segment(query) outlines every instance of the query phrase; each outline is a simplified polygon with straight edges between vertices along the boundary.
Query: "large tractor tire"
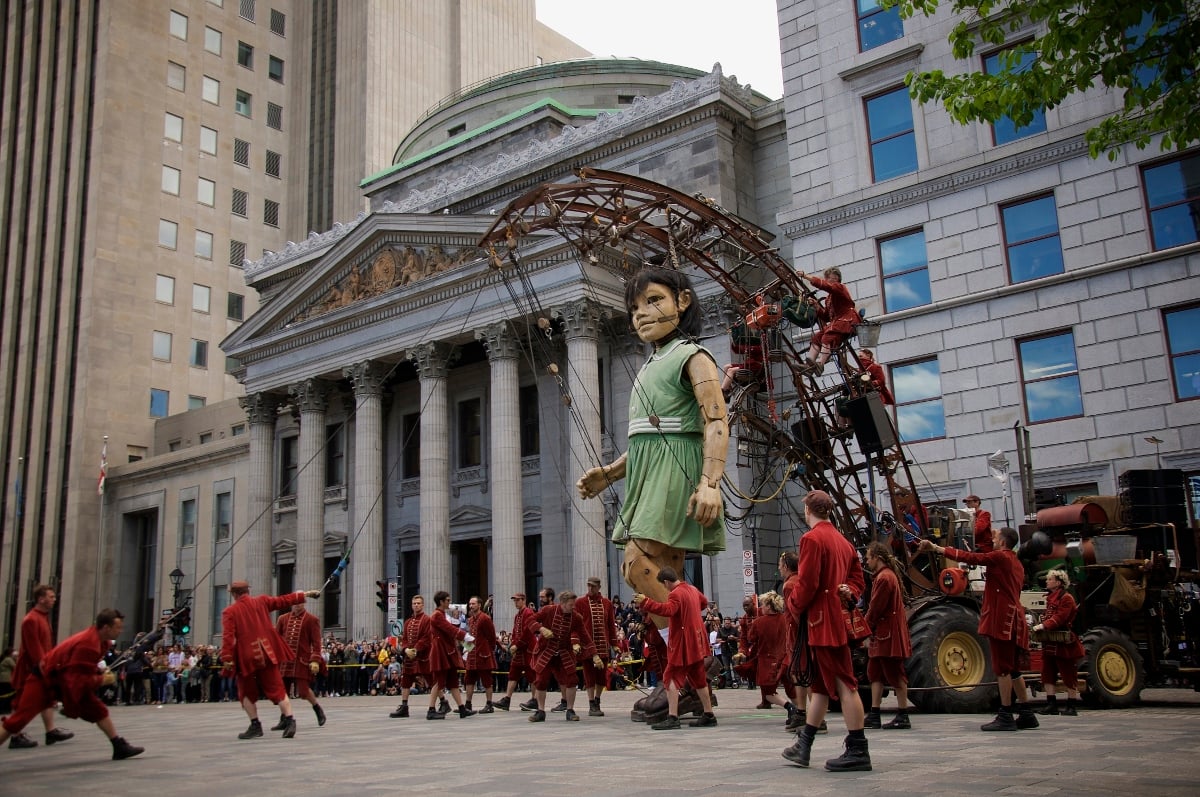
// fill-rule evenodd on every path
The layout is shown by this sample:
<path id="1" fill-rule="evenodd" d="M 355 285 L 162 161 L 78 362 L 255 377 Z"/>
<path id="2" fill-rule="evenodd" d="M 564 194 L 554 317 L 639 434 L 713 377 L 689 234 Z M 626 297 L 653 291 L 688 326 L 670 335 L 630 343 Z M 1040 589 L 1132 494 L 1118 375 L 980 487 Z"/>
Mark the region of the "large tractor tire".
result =
<path id="1" fill-rule="evenodd" d="M 998 691 L 990 683 L 995 680 L 991 669 L 988 642 L 977 633 L 979 615 L 968 607 L 954 603 L 934 603 L 919 610 L 909 621 L 912 644 L 912 655 L 907 663 L 910 689 L 917 690 L 933 687 L 932 691 L 909 691 L 910 700 L 924 713 L 980 713 L 989 711 Z"/>
<path id="2" fill-rule="evenodd" d="M 1086 654 L 1083 664 L 1087 688 L 1083 698 L 1090 705 L 1105 708 L 1126 708 L 1134 705 L 1139 701 L 1145 678 L 1143 660 L 1134 643 L 1122 631 L 1109 627 L 1100 627 L 1088 631 L 1081 638 Z"/>

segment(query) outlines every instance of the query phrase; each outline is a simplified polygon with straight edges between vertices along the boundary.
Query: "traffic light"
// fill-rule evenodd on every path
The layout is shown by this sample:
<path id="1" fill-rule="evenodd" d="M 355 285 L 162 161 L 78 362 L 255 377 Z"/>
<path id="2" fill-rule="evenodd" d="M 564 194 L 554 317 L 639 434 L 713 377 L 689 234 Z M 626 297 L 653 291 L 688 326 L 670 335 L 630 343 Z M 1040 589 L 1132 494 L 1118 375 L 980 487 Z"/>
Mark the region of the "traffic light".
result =
<path id="1" fill-rule="evenodd" d="M 378 608 L 386 613 L 388 610 L 388 602 L 389 582 L 386 580 L 379 580 L 375 582 L 377 585 L 377 592 L 376 590 L 377 599 L 376 604 Z"/>
<path id="2" fill-rule="evenodd" d="M 174 634 L 184 636 L 190 633 L 190 616 L 191 612 L 190 607 L 186 606 L 178 609 L 171 621 L 171 628 Z"/>

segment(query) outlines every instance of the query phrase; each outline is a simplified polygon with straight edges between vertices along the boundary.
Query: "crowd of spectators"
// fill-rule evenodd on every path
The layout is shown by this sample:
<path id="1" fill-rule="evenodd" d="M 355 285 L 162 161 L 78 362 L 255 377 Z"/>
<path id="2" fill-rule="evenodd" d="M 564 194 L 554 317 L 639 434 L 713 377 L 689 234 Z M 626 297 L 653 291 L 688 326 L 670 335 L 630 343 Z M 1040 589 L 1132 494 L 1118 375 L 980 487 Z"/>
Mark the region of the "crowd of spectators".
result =
<path id="1" fill-rule="evenodd" d="M 106 690 L 105 699 L 110 703 L 164 705 L 172 703 L 237 702 L 236 678 L 223 672 L 218 659 L 218 649 L 211 645 L 174 644 L 156 647 L 118 666 L 118 682 Z M 311 685 L 318 698 L 366 695 L 399 695 L 402 656 L 393 637 L 344 642 L 326 634 L 323 655 L 329 667 Z M 656 673 L 643 669 L 645 627 L 640 611 L 616 597 L 613 601 L 618 630 L 610 689 L 652 688 L 657 683 Z M 723 664 L 722 687 L 741 685 L 733 671 L 732 658 L 738 649 L 738 625 L 735 618 L 723 616 L 714 602 L 704 615 L 713 652 Z M 510 630 L 498 630 L 496 691 L 506 690 L 510 657 L 508 653 Z M 447 618 L 466 627 L 466 612 L 458 607 L 452 607 Z M 121 651 L 115 649 L 109 656 L 110 663 L 121 660 Z M 517 691 L 528 691 L 529 685 L 521 682 Z"/>

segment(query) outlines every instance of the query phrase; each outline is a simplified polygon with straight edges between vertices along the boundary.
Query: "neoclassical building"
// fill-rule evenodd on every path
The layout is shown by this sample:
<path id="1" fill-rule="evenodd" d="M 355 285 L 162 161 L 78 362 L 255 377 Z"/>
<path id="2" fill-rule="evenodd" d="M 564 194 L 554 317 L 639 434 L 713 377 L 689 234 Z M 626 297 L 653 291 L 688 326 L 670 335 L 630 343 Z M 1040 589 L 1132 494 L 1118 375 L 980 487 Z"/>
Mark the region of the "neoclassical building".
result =
<path id="1" fill-rule="evenodd" d="M 787 197 L 782 108 L 722 75 L 644 61 L 599 60 L 560 63 L 518 71 L 459 93 L 436 106 L 397 147 L 395 166 L 362 182 L 372 211 L 246 265 L 246 280 L 260 296 L 261 308 L 221 345 L 243 364 L 240 410 L 213 408 L 201 425 L 220 429 L 201 445 L 199 428 L 184 421 L 161 431 L 162 456 L 111 470 L 106 562 L 117 605 L 140 603 L 142 623 L 171 601 L 169 583 L 145 593 L 145 539 L 135 553 L 135 528 L 156 528 L 157 573 L 180 567 L 193 602 L 196 639 L 215 638 L 228 581 L 246 577 L 258 592 L 319 587 L 348 553 L 347 570 L 327 590 L 321 610 L 325 627 L 352 639 L 380 634 L 386 627 L 374 595 L 379 578 L 398 581 L 402 608 L 411 594 L 449 589 L 457 600 L 494 594 L 499 623 L 508 623 L 509 595 L 546 586 L 581 589 L 588 575 L 599 575 L 611 592 L 619 591 L 618 558 L 608 539 L 616 509 L 615 499 L 580 502 L 573 485 L 583 471 L 624 451 L 627 396 L 645 353 L 626 327 L 622 278 L 641 265 L 636 252 L 609 251 L 593 265 L 557 236 L 538 234 L 521 243 L 522 269 L 495 270 L 476 245 L 507 202 L 542 182 L 568 180 L 582 164 L 627 172 L 712 198 L 770 233 Z M 732 538 L 724 555 L 691 565 L 694 579 L 735 604 L 742 594 L 742 541 Z M 165 488 L 160 465 L 174 457 L 178 473 Z M 711 346 L 728 357 L 726 337 L 717 324 Z M 709 295 L 707 307 L 716 320 L 720 297 Z M 228 501 L 232 523 L 219 521 Z"/>

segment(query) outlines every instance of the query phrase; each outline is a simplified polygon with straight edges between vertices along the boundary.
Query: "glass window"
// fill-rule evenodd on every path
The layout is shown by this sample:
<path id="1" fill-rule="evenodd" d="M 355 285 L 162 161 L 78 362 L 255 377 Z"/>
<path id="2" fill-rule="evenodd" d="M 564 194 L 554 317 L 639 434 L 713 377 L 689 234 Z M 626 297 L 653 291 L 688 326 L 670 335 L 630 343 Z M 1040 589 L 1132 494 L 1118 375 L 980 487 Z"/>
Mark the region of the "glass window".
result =
<path id="1" fill-rule="evenodd" d="M 245 430 L 246 428 L 245 424 L 238 423 L 240 424 L 234 424 L 231 428 L 231 436 L 236 437 L 245 434 Z"/>
<path id="2" fill-rule="evenodd" d="M 158 240 L 159 245 L 172 249 L 176 249 L 177 245 L 178 225 L 174 222 L 168 220 L 160 219 L 159 225 Z"/>
<path id="3" fill-rule="evenodd" d="M 195 250 L 194 252 L 195 256 L 208 260 L 212 260 L 213 244 L 213 234 L 207 231 L 197 230 L 196 233 Z"/>
<path id="4" fill-rule="evenodd" d="M 240 0 L 239 9 L 239 15 L 246 20 L 253 22 L 255 19 L 255 0 Z"/>
<path id="5" fill-rule="evenodd" d="M 531 385 L 519 388 L 520 446 L 520 453 L 521 457 L 532 456 L 540 453 L 540 412 L 537 385 Z"/>
<path id="6" fill-rule="evenodd" d="M 174 298 L 175 278 L 160 274 L 156 276 L 156 301 L 173 305 L 174 303 Z"/>
<path id="7" fill-rule="evenodd" d="M 344 424 L 326 426 L 326 446 L 325 450 L 326 460 L 326 488 L 345 485 L 345 443 Z"/>
<path id="8" fill-rule="evenodd" d="M 210 27 L 205 27 L 205 39 L 204 44 L 205 50 L 218 56 L 221 54 L 222 42 L 222 36 L 221 32 Z"/>
<path id="9" fill-rule="evenodd" d="M 244 316 L 244 297 L 240 294 L 231 292 L 227 294 L 227 318 L 231 320 L 242 321 Z"/>
<path id="10" fill-rule="evenodd" d="M 225 359 L 225 374 L 233 374 L 241 368 L 242 364 L 238 358 L 227 356 Z M 238 427 L 235 427 L 235 434 L 240 434 L 237 430 Z"/>
<path id="11" fill-rule="evenodd" d="M 253 59 L 254 47 L 244 42 L 239 41 L 238 46 L 238 64 L 243 67 L 253 70 Z"/>
<path id="12" fill-rule="evenodd" d="M 877 0 L 857 0 L 856 5 L 860 51 L 866 51 L 886 43 L 903 37 L 903 26 L 898 6 L 883 10 Z"/>
<path id="13" fill-rule="evenodd" d="M 1048 195 L 1002 206 L 1001 214 L 1010 281 L 1017 283 L 1064 272 L 1064 267 L 1054 195 Z"/>
<path id="14" fill-rule="evenodd" d="M 206 404 L 206 398 L 201 396 L 189 395 L 188 400 L 188 409 L 189 411 L 203 408 Z"/>
<path id="15" fill-rule="evenodd" d="M 482 429 L 481 406 L 481 400 L 477 398 L 459 402 L 458 407 L 458 439 L 459 445 L 458 468 L 464 468 L 482 465 L 481 450 Z"/>
<path id="16" fill-rule="evenodd" d="M 901 87 L 892 91 L 866 100 L 866 109 L 873 179 L 877 182 L 916 171 L 918 167 L 912 107 L 907 88 Z"/>
<path id="17" fill-rule="evenodd" d="M 280 463 L 278 496 L 294 496 L 296 492 L 296 477 L 298 469 L 298 437 L 292 436 L 280 439 Z"/>
<path id="18" fill-rule="evenodd" d="M 269 56 L 268 71 L 269 78 L 278 82 L 283 82 L 284 78 L 284 63 L 281 59 L 274 56 Z"/>
<path id="19" fill-rule="evenodd" d="M 178 195 L 180 187 L 180 178 L 181 174 L 179 170 L 169 166 L 163 165 L 162 169 L 161 188 L 163 192 L 174 195 Z"/>
<path id="20" fill-rule="evenodd" d="M 420 477 L 420 413 L 413 413 L 405 415 L 403 419 L 402 464 L 402 477 L 406 479 Z"/>
<path id="21" fill-rule="evenodd" d="M 189 365 L 192 367 L 203 368 L 207 368 L 208 360 L 208 341 L 192 339 L 190 346 Z"/>
<path id="22" fill-rule="evenodd" d="M 153 334 L 152 355 L 154 359 L 169 362 L 171 358 L 172 340 L 172 333 L 155 330 Z"/>
<path id="23" fill-rule="evenodd" d="M 216 130 L 205 126 L 201 126 L 200 131 L 200 151 L 206 154 L 213 155 L 217 155 L 218 138 L 218 134 Z"/>
<path id="24" fill-rule="evenodd" d="M 270 23 L 271 32 L 282 37 L 285 36 L 285 27 L 286 19 L 285 14 L 272 8 L 271 12 Z"/>
<path id="25" fill-rule="evenodd" d="M 249 166 L 249 158 L 250 146 L 249 142 L 235 138 L 234 147 L 234 162 L 239 165 L 245 166 Z"/>
<path id="26" fill-rule="evenodd" d="M 162 418 L 168 415 L 169 391 L 151 388 L 150 393 L 150 406 L 149 413 L 151 418 Z"/>
<path id="27" fill-rule="evenodd" d="M 1011 48 L 983 56 L 984 73 L 991 75 L 1001 74 L 1006 72 L 1017 74 L 1027 72 L 1037 59 L 1037 53 L 1025 52 L 1018 56 Z M 1032 120 L 1028 124 L 1018 128 L 1009 117 L 1002 117 L 992 125 L 995 145 L 1001 145 L 1034 134 L 1044 132 L 1046 128 L 1044 111 L 1039 109 L 1034 112 Z M 1017 58 L 1016 63 L 1009 63 L 1008 58 Z"/>
<path id="28" fill-rule="evenodd" d="M 183 118 L 168 112 L 165 114 L 164 133 L 164 138 L 177 142 L 181 142 L 182 138 Z"/>
<path id="29" fill-rule="evenodd" d="M 171 36 L 181 39 L 186 40 L 188 33 L 188 17 L 171 9 L 169 16 L 169 31 Z"/>
<path id="30" fill-rule="evenodd" d="M 1033 423 L 1080 416 L 1083 412 L 1081 390 L 1072 331 L 1018 341 L 1021 372 L 1028 420 Z"/>
<path id="31" fill-rule="evenodd" d="M 281 171 L 281 157 L 279 153 L 268 150 L 266 151 L 265 172 L 268 176 L 279 178 Z"/>
<path id="32" fill-rule="evenodd" d="M 219 98 L 220 84 L 218 80 L 206 75 L 202 81 L 202 99 L 213 104 L 219 104 Z"/>
<path id="33" fill-rule="evenodd" d="M 267 111 L 267 123 L 268 127 L 278 130 L 282 130 L 282 107 L 273 103 L 268 102 Z"/>
<path id="34" fill-rule="evenodd" d="M 179 64 L 172 62 L 168 62 L 167 71 L 167 84 L 169 88 L 179 91 L 185 91 L 186 79 L 186 68 Z"/>
<path id="35" fill-rule="evenodd" d="M 1151 226 L 1153 249 L 1160 250 L 1194 242 L 1200 239 L 1200 154 L 1193 153 L 1187 156 L 1143 168 L 1143 180 Z"/>
<path id="36" fill-rule="evenodd" d="M 197 501 L 194 499 L 189 499 L 181 502 L 180 509 L 180 544 L 184 547 L 189 547 L 195 545 L 195 537 L 197 517 Z"/>
<path id="37" fill-rule="evenodd" d="M 193 284 L 193 295 L 192 310 L 208 314 L 210 307 L 210 298 L 211 290 L 208 286 Z"/>
<path id="38" fill-rule="evenodd" d="M 248 196 L 246 191 L 234 188 L 232 191 L 231 214 L 242 217 L 247 217 Z"/>
<path id="39" fill-rule="evenodd" d="M 215 203 L 215 182 L 202 177 L 198 179 L 197 199 L 201 204 L 212 207 Z"/>
<path id="40" fill-rule="evenodd" d="M 279 227 L 279 203 L 269 199 L 264 199 L 264 224 L 274 227 Z"/>
<path id="41" fill-rule="evenodd" d="M 940 368 L 936 357 L 929 359 L 892 366 L 891 372 L 896 402 L 897 428 L 904 443 L 945 437 L 945 420 L 940 379 Z"/>
<path id="42" fill-rule="evenodd" d="M 214 512 L 214 540 L 220 542 L 229 540 L 231 536 L 232 520 L 232 494 L 228 492 L 216 494 Z"/>
<path id="43" fill-rule="evenodd" d="M 245 117 L 251 117 L 251 109 L 252 97 L 248 92 L 238 89 L 235 96 L 235 112 Z"/>
<path id="44" fill-rule="evenodd" d="M 204 432 L 199 434 L 198 439 L 199 444 L 203 445 L 211 442 L 213 438 L 212 432 Z"/>
<path id="45" fill-rule="evenodd" d="M 1168 353 L 1170 359 L 1175 388 L 1176 400 L 1184 400 L 1200 398 L 1200 304 L 1164 312 Z"/>
<path id="46" fill-rule="evenodd" d="M 931 303 L 931 295 L 925 238 L 923 230 L 879 240 L 880 261 L 882 271 L 885 312 L 892 312 Z"/>
<path id="47" fill-rule="evenodd" d="M 235 240 L 231 240 L 230 245 L 230 250 L 229 265 L 236 267 L 241 268 L 245 259 L 246 250 L 246 246 L 245 242 Z"/>

